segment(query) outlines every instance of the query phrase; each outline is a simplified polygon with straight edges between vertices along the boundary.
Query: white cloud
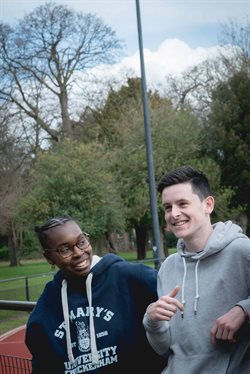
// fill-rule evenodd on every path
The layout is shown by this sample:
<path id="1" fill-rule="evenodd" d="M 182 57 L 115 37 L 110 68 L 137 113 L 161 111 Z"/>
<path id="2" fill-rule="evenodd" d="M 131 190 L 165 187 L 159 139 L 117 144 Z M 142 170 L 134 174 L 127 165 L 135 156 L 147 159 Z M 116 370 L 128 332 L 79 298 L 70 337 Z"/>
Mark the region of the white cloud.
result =
<path id="1" fill-rule="evenodd" d="M 191 48 L 183 41 L 176 39 L 166 39 L 159 47 L 156 51 L 151 51 L 148 49 L 144 49 L 143 56 L 144 54 L 144 60 L 146 79 L 149 87 L 156 87 L 162 84 L 168 74 L 177 74 L 183 72 L 184 70 L 200 63 L 208 58 L 215 57 L 219 52 L 219 47 L 216 46 L 208 48 Z M 141 76 L 139 50 L 136 53 L 129 57 L 124 58 L 121 62 L 111 66 L 102 66 L 92 70 L 95 76 L 100 78 L 105 76 L 105 79 L 118 79 L 123 77 L 128 71 L 133 72 L 137 76 Z"/>
<path id="2" fill-rule="evenodd" d="M 225 48 L 217 46 L 206 48 L 191 48 L 184 42 L 178 39 L 166 39 L 155 52 L 148 49 L 144 49 L 144 59 L 147 89 L 152 89 L 164 93 L 167 88 L 166 86 L 167 82 L 166 77 L 169 75 L 177 76 L 186 70 L 202 62 L 207 59 L 215 58 Z M 79 83 L 79 87 L 74 86 L 71 94 L 73 99 L 74 107 L 72 105 L 72 110 L 76 117 L 79 114 L 78 107 L 82 109 L 83 98 L 82 93 L 83 86 L 84 90 L 88 97 L 87 103 L 91 105 L 97 105 L 105 99 L 111 83 L 114 89 L 118 89 L 122 84 L 126 83 L 128 77 L 140 77 L 141 75 L 139 50 L 137 52 L 129 57 L 123 58 L 119 63 L 112 65 L 102 65 L 90 70 L 87 75 L 78 72 L 75 76 L 75 80 Z"/>

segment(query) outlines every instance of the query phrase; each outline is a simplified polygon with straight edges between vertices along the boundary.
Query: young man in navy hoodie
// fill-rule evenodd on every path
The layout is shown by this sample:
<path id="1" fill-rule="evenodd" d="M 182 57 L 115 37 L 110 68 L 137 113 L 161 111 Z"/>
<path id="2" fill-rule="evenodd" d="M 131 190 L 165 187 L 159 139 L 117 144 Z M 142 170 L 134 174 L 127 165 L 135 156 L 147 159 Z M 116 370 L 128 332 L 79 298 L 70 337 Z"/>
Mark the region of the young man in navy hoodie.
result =
<path id="1" fill-rule="evenodd" d="M 75 220 L 68 216 L 59 216 L 51 219 L 42 226 L 36 227 L 36 231 L 47 261 L 60 269 L 46 286 L 28 320 L 26 334 L 26 344 L 32 354 L 32 374 L 71 374 L 87 372 L 96 373 L 135 373 L 139 367 L 140 372 L 145 373 L 153 366 L 155 374 L 160 373 L 163 367 L 163 359 L 155 353 L 148 343 L 142 323 L 142 319 L 147 305 L 157 299 L 156 281 L 157 277 L 156 270 L 142 264 L 132 264 L 113 254 L 107 254 L 101 258 L 93 254 L 88 234 L 83 232 Z"/>

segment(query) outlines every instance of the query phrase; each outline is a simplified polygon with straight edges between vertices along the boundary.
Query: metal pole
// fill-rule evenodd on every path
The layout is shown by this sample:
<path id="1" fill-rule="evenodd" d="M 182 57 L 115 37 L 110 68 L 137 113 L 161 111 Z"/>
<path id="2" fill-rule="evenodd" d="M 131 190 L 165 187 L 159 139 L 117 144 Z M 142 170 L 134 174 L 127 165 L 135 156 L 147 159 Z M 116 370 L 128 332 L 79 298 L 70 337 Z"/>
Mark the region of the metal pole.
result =
<path id="1" fill-rule="evenodd" d="M 30 300 L 29 291 L 28 277 L 26 275 L 25 280 L 25 286 L 26 296 L 26 300 L 29 301 Z"/>
<path id="2" fill-rule="evenodd" d="M 153 250 L 155 261 L 155 267 L 158 269 L 160 265 L 161 252 L 159 221 L 157 207 L 157 202 L 155 185 L 154 168 L 152 146 L 151 139 L 151 135 L 150 118 L 148 108 L 146 83 L 144 62 L 143 49 L 142 34 L 141 21 L 139 0 L 136 0 L 137 25 L 138 29 L 138 35 L 140 56 L 141 74 L 141 82 L 142 96 L 144 116 L 144 121 L 146 140 L 147 161 L 148 165 L 149 184 L 150 194 L 151 213 L 152 217 L 153 225 Z"/>
<path id="3" fill-rule="evenodd" d="M 32 311 L 36 304 L 36 302 L 28 301 L 7 300 L 6 300 L 0 300 L 0 310 L 7 310 L 26 311 Z"/>

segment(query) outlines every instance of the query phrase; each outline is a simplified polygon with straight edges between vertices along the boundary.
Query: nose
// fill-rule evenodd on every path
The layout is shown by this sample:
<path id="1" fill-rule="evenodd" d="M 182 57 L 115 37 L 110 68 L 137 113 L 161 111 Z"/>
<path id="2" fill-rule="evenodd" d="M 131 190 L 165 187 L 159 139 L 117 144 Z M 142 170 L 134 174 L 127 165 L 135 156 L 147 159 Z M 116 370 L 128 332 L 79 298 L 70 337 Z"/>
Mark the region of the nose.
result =
<path id="1" fill-rule="evenodd" d="M 79 249 L 76 244 L 72 247 L 74 249 L 72 250 L 73 256 L 79 256 L 85 251 L 80 249 Z"/>
<path id="2" fill-rule="evenodd" d="M 172 206 L 171 214 L 173 217 L 177 217 L 181 214 L 180 211 L 179 207 L 175 205 Z"/>

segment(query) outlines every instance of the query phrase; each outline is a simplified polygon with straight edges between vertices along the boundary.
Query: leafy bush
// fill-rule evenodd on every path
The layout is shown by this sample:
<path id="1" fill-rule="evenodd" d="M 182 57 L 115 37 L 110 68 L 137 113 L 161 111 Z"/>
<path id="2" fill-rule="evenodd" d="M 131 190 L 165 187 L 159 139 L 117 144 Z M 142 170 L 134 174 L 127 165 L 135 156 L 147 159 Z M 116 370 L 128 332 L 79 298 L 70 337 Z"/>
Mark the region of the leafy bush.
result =
<path id="1" fill-rule="evenodd" d="M 7 261 L 9 260 L 9 254 L 8 247 L 4 245 L 5 246 L 0 247 L 0 260 Z"/>

